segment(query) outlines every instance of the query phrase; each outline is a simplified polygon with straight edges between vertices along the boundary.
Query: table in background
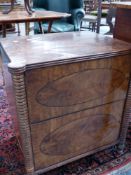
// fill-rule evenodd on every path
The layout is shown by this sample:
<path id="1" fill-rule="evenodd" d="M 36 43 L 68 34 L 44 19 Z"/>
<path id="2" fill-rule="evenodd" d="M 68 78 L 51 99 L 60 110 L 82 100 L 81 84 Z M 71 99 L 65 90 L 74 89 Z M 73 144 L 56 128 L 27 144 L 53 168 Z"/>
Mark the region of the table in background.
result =
<path id="1" fill-rule="evenodd" d="M 70 15 L 70 14 L 58 12 L 50 11 L 35 11 L 32 16 L 29 16 L 26 11 L 13 11 L 8 14 L 2 14 L 2 11 L 0 14 L 0 23 L 2 24 L 3 28 L 3 37 L 6 37 L 6 24 L 13 23 L 25 23 L 26 25 L 26 35 L 30 34 L 29 33 L 29 25 L 27 25 L 31 22 L 37 22 L 39 23 L 40 31 L 42 34 L 42 29 L 41 22 L 45 21 L 49 22 L 48 31 L 49 33 L 51 30 L 51 28 L 53 21 L 60 19 L 64 17 L 69 17 Z"/>

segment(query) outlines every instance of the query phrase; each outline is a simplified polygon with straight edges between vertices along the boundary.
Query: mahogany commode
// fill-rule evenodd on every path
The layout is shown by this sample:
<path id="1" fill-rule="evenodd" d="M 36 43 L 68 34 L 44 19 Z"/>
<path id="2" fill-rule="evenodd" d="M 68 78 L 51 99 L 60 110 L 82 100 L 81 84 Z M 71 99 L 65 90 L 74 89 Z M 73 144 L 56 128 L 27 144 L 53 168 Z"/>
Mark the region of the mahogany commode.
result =
<path id="1" fill-rule="evenodd" d="M 124 148 L 125 141 L 129 120 L 131 101 L 131 85 L 130 81 L 131 67 L 131 44 L 121 41 L 92 33 L 84 32 L 69 32 L 71 33 L 51 34 L 28 37 L 24 37 L 5 39 L 1 40 L 1 53 L 3 61 L 3 65 L 7 90 L 7 94 L 9 94 L 11 101 L 10 105 L 13 110 L 15 109 L 14 98 L 16 99 L 17 115 L 19 121 L 19 125 L 22 147 L 25 159 L 25 163 L 27 174 L 36 174 L 47 171 L 103 149 L 118 144 L 120 149 Z M 6 81 L 11 76 L 13 81 Z M 11 90 L 13 86 L 14 90 L 14 96 Z M 9 73 L 6 69 L 8 65 Z"/>

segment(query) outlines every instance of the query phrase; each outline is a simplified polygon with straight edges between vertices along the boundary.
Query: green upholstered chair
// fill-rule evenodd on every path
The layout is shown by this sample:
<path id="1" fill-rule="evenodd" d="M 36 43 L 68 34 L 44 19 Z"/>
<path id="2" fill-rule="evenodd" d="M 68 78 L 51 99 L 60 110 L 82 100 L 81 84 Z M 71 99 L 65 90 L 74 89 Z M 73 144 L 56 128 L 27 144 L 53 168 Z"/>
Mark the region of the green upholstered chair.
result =
<path id="1" fill-rule="evenodd" d="M 70 13 L 71 15 L 71 17 L 60 19 L 62 20 L 57 20 L 54 22 L 53 23 L 51 30 L 51 32 L 61 32 L 76 31 L 80 30 L 80 26 L 83 16 L 84 18 L 83 0 L 33 0 L 33 8 L 37 10 L 37 9 L 44 10 L 54 11 L 61 12 Z M 47 32 L 48 27 L 48 23 L 47 22 L 43 22 L 42 25 L 44 32 Z M 39 33 L 39 27 L 38 23 L 35 23 L 35 25 L 34 29 L 35 33 Z"/>

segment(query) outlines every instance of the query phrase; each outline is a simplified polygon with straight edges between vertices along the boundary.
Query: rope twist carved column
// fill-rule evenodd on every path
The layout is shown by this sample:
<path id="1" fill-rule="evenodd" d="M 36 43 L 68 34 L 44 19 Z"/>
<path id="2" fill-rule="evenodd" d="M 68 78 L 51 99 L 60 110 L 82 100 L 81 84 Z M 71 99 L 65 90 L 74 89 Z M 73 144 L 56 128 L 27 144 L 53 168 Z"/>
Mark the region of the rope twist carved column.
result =
<path id="1" fill-rule="evenodd" d="M 121 131 L 119 143 L 119 148 L 123 154 L 123 151 L 125 144 L 127 132 L 129 124 L 129 122 L 131 115 L 131 81 L 130 79 L 128 91 L 127 98 L 125 105 L 124 113 L 123 116 L 123 120 L 121 128 Z"/>
<path id="2" fill-rule="evenodd" d="M 25 68 L 26 67 L 17 68 L 17 69 L 12 67 L 11 62 L 8 66 L 9 68 L 10 73 L 11 71 L 14 86 L 16 102 L 17 112 L 19 124 L 20 130 L 21 139 L 22 145 L 22 149 L 24 154 L 25 160 L 25 164 L 26 170 L 28 174 L 32 174 L 33 175 L 34 169 L 33 157 L 32 152 L 31 139 L 29 123 L 28 112 L 26 97 L 25 84 L 24 76 Z"/>

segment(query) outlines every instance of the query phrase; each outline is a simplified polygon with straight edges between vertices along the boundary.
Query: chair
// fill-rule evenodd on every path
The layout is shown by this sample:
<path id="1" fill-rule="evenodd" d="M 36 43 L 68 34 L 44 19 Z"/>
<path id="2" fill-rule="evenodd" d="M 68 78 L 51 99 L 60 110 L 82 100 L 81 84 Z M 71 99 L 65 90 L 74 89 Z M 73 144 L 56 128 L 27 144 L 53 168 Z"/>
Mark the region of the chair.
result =
<path id="1" fill-rule="evenodd" d="M 98 7 L 96 7 L 96 1 L 94 0 L 84 0 L 84 9 L 86 14 L 85 15 L 82 21 L 81 26 L 82 28 L 82 26 L 87 28 L 90 30 L 95 31 L 96 30 L 97 20 L 97 16 L 96 15 L 92 15 L 91 12 Z M 84 26 L 83 25 L 84 23 Z"/>
<path id="2" fill-rule="evenodd" d="M 85 23 L 85 26 L 84 27 L 88 28 L 88 29 L 93 31 L 95 32 L 97 27 L 98 17 L 98 1 L 96 0 L 84 0 L 84 8 L 86 13 L 82 21 L 81 26 L 82 27 L 83 27 L 83 23 Z M 106 17 L 107 15 L 107 10 L 103 9 L 102 12 L 102 17 Z M 88 25 L 88 26 L 86 25 L 87 23 Z"/>
<path id="3" fill-rule="evenodd" d="M 80 26 L 83 16 L 84 18 L 83 0 L 33 0 L 33 6 L 37 11 L 37 9 L 53 11 L 69 13 L 71 14 L 71 17 L 60 19 L 62 20 L 58 20 L 54 22 L 53 22 L 51 30 L 51 32 L 61 32 L 76 31 L 80 30 Z M 47 32 L 48 28 L 48 24 L 47 22 L 43 22 L 42 25 L 44 32 Z M 34 31 L 35 33 L 39 33 L 39 27 L 38 23 L 35 23 Z"/>
<path id="4" fill-rule="evenodd" d="M 114 25 L 115 21 L 114 17 L 115 19 L 116 13 L 116 8 L 109 8 L 108 14 L 106 20 L 107 23 L 109 27 L 109 31 L 106 33 L 104 34 L 109 35 L 113 35 Z"/>
<path id="5" fill-rule="evenodd" d="M 20 34 L 20 28 L 18 22 L 17 25 L 15 27 L 15 24 L 10 23 L 12 24 L 9 23 L 5 25 L 6 30 L 5 28 L 6 32 L 10 32 L 8 33 L 13 32 L 11 33 L 17 32 L 18 33 L 18 37 Z M 0 0 L 0 9 L 3 14 L 3 12 L 6 8 L 7 10 L 10 5 L 11 0 Z M 15 2 L 14 9 L 18 9 L 20 6 L 18 2 L 16 0 Z M 4 38 L 3 30 L 3 27 L 1 23 L 0 25 L 0 36 L 2 34 Z M 17 30 L 16 32 L 16 27 L 17 26 Z"/>

